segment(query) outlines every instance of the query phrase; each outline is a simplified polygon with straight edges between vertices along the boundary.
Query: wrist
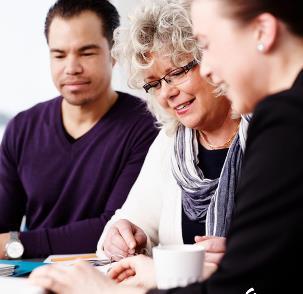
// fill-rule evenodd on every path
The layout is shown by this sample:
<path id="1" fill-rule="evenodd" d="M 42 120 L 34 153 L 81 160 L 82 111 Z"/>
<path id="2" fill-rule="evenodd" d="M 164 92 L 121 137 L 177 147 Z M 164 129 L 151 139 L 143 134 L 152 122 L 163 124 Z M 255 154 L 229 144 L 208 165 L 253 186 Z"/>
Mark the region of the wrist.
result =
<path id="1" fill-rule="evenodd" d="M 10 236 L 10 234 L 8 233 L 1 233 L 0 236 L 0 259 L 2 259 L 6 258 L 6 245 L 9 240 Z"/>

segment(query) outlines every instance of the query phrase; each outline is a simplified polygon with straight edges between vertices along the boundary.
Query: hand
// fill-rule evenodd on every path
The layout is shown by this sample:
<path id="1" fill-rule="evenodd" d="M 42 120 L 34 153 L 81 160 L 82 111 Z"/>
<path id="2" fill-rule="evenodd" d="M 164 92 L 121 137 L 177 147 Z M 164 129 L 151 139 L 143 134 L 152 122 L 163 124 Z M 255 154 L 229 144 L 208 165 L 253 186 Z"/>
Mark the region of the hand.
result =
<path id="1" fill-rule="evenodd" d="M 227 239 L 223 237 L 209 236 L 196 236 L 195 239 L 196 244 L 201 245 L 205 248 L 205 262 L 209 263 L 213 263 L 217 265 L 219 265 L 219 264 L 225 253 L 226 245 L 225 246 L 226 240 Z"/>
<path id="2" fill-rule="evenodd" d="M 101 294 L 99 293 L 110 294 L 126 293 L 133 294 L 145 293 L 142 290 L 118 285 L 89 264 L 82 261 L 72 266 L 63 266 L 59 264 L 55 264 L 47 266 L 43 266 L 35 270 L 30 276 L 30 281 L 34 284 L 58 294 L 81 294 L 85 293 L 94 294 Z"/>
<path id="3" fill-rule="evenodd" d="M 111 270 L 109 271 L 108 275 L 117 282 L 126 285 L 134 286 L 143 288 L 148 289 L 156 287 L 155 272 L 153 260 L 149 257 L 142 255 L 137 255 L 137 256 L 126 258 L 121 260 L 113 266 Z"/>
<path id="4" fill-rule="evenodd" d="M 134 254 L 136 250 L 141 249 L 145 247 L 147 242 L 147 237 L 142 229 L 125 219 L 121 219 L 112 225 L 109 230 L 106 236 L 105 240 L 103 244 L 105 254 L 110 257 L 111 257 L 115 260 L 119 260 L 124 257 L 130 256 Z"/>
<path id="5" fill-rule="evenodd" d="M 218 266 L 217 264 L 213 263 L 204 262 L 202 279 L 203 281 L 207 279 L 217 270 Z"/>
<path id="6" fill-rule="evenodd" d="M 7 259 L 6 255 L 4 254 L 6 253 L 5 246 L 9 240 L 10 236 L 10 233 L 3 233 L 1 234 L 0 235 L 0 259 Z"/>

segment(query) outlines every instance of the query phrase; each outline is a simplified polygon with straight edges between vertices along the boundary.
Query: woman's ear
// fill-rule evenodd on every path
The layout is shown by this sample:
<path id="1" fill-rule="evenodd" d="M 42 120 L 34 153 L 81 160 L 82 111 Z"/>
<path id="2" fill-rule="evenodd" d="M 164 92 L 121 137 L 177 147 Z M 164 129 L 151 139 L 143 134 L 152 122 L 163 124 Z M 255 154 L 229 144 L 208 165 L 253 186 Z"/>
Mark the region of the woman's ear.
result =
<path id="1" fill-rule="evenodd" d="M 259 52 L 264 53 L 270 51 L 273 47 L 277 39 L 278 29 L 279 23 L 277 19 L 271 14 L 267 13 L 262 13 L 255 19 L 256 39 L 256 48 Z"/>

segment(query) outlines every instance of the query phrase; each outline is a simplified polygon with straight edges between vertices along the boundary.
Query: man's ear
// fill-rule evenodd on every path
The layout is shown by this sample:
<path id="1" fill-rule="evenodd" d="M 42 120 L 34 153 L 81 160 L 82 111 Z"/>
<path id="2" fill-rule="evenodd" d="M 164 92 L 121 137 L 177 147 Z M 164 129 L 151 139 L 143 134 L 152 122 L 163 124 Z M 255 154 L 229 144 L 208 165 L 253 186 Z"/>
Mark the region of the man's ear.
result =
<path id="1" fill-rule="evenodd" d="M 273 47 L 277 39 L 279 23 L 276 17 L 269 13 L 263 13 L 256 17 L 255 21 L 256 39 L 256 47 L 258 51 L 265 53 L 271 50 Z"/>

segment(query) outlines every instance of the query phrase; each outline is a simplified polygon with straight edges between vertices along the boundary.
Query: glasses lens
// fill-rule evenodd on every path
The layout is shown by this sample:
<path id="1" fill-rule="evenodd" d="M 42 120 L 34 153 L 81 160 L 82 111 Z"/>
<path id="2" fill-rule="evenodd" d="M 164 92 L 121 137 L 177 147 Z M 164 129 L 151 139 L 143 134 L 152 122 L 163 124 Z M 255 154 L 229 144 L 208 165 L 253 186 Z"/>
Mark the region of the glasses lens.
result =
<path id="1" fill-rule="evenodd" d="M 158 91 L 160 90 L 161 86 L 161 82 L 159 81 L 154 81 L 150 82 L 144 85 L 143 87 L 146 91 L 148 93 L 153 95 Z"/>
<path id="2" fill-rule="evenodd" d="M 165 80 L 169 83 L 175 84 L 175 85 L 180 83 L 184 81 L 186 77 L 186 72 L 184 68 L 177 68 L 171 72 L 166 76 Z"/>

